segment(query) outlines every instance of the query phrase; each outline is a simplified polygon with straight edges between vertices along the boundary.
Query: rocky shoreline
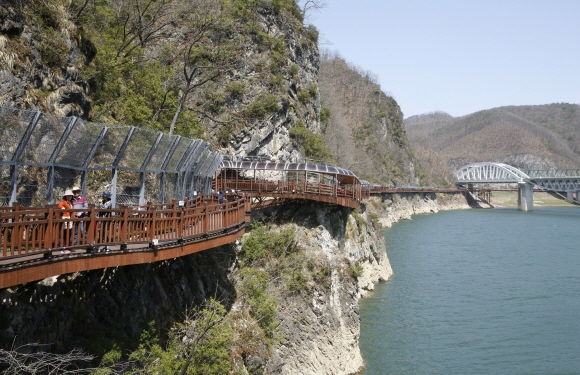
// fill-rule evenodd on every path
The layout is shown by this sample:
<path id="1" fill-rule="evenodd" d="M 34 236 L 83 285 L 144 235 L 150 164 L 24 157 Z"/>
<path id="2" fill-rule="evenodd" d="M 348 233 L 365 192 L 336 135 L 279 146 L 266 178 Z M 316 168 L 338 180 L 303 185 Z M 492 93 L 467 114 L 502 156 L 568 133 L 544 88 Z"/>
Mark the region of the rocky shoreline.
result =
<path id="1" fill-rule="evenodd" d="M 461 194 L 399 194 L 393 195 L 387 194 L 382 197 L 375 197 L 365 200 L 360 210 L 353 211 L 346 220 L 344 233 L 332 235 L 330 216 L 324 214 L 327 208 L 319 208 L 316 213 L 317 222 L 301 223 L 297 232 L 297 241 L 311 251 L 319 254 L 334 264 L 331 286 L 323 291 L 315 290 L 310 296 L 308 292 L 290 300 L 281 301 L 278 316 L 281 322 L 280 328 L 286 338 L 284 342 L 274 348 L 274 357 L 271 361 L 270 373 L 283 374 L 355 374 L 365 365 L 359 348 L 360 322 L 358 300 L 368 294 L 378 281 L 387 281 L 393 273 L 387 254 L 385 243 L 381 229 L 389 227 L 398 220 L 409 220 L 413 214 L 435 213 L 441 210 L 465 209 L 469 207 Z M 362 269 L 356 280 L 341 275 L 345 257 L 352 264 L 360 265 Z"/>

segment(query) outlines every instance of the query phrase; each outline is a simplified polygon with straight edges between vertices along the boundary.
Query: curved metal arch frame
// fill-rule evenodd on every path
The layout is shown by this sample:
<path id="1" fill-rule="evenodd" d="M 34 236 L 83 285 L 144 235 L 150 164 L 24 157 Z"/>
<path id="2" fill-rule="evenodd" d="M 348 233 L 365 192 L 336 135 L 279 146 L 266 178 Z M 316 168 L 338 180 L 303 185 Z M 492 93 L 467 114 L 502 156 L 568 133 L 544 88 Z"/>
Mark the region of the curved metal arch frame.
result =
<path id="1" fill-rule="evenodd" d="M 218 169 L 258 170 L 283 171 L 303 171 L 330 175 L 335 176 L 340 183 L 356 185 L 361 184 L 361 182 L 357 176 L 351 171 L 340 167 L 308 163 L 287 163 L 252 161 L 237 161 L 223 160 Z"/>
<path id="2" fill-rule="evenodd" d="M 112 202 L 115 207 L 119 173 L 138 173 L 139 195 L 121 193 L 142 205 L 145 199 L 145 173 L 159 174 L 161 202 L 165 201 L 166 174 L 174 176 L 173 181 L 180 179 L 185 183 L 179 185 L 174 182 L 173 198 L 182 199 L 189 194 L 179 186 L 194 186 L 195 190 L 208 193 L 211 189 L 211 179 L 224 156 L 210 150 L 209 142 L 173 135 L 169 135 L 155 130 L 131 126 L 87 122 L 74 117 L 63 117 L 34 110 L 18 109 L 0 106 L 0 111 L 2 143 L 0 147 L 0 168 L 9 169 L 10 181 L 6 186 L 7 194 L 0 197 L 0 205 L 11 205 L 16 201 L 33 199 L 32 195 L 24 198 L 18 194 L 19 169 L 30 166 L 47 169 L 46 185 L 46 203 L 53 203 L 54 199 L 53 193 L 56 176 L 56 168 L 76 171 L 80 176 L 80 186 L 85 196 L 89 171 L 108 170 L 112 172 L 111 184 Z"/>
<path id="3" fill-rule="evenodd" d="M 529 176 L 520 170 L 512 166 L 501 163 L 492 163 L 487 162 L 483 163 L 475 163 L 467 165 L 454 172 L 458 183 L 517 183 L 529 179 Z"/>

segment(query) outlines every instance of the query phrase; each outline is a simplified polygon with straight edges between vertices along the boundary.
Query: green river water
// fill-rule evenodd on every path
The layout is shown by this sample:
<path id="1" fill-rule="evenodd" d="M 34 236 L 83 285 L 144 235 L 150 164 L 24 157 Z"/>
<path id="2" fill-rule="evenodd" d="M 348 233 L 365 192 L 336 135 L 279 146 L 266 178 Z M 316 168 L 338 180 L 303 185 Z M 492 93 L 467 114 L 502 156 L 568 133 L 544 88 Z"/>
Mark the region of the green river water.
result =
<path id="1" fill-rule="evenodd" d="M 378 284 L 370 296 L 361 300 L 361 349 L 366 367 L 364 375 L 389 374 L 580 374 L 580 207 L 536 207 L 530 212 L 505 209 L 451 211 L 428 215 L 414 215 L 413 220 L 399 222 L 385 232 L 387 251 L 394 273 L 389 282 Z"/>

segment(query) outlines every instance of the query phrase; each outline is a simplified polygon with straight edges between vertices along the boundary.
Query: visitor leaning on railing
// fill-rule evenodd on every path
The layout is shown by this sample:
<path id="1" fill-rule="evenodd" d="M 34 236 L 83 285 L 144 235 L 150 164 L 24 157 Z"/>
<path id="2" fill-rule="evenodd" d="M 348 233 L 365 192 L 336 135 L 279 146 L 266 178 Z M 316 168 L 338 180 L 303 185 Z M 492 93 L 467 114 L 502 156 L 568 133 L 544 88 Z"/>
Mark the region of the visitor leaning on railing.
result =
<path id="1" fill-rule="evenodd" d="M 72 226 L 71 215 L 70 211 L 66 211 L 61 214 L 61 218 L 64 220 L 61 224 L 59 232 L 60 232 L 60 240 L 61 238 L 60 246 L 64 248 L 63 253 L 70 252 L 70 249 L 66 249 L 66 247 L 71 245 L 71 232 Z M 73 192 L 67 189 L 64 193 L 62 199 L 57 206 L 57 209 L 67 210 L 71 210 L 73 208 L 72 204 Z"/>

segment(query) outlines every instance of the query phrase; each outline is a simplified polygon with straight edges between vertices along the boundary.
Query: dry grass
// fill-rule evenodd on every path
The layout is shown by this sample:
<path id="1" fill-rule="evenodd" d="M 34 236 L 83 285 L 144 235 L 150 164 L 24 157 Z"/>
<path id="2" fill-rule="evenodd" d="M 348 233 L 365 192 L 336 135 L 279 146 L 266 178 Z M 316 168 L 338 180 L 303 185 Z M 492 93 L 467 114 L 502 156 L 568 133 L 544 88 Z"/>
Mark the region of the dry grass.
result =
<path id="1" fill-rule="evenodd" d="M 518 199 L 517 195 L 517 191 L 509 192 L 511 191 L 496 191 L 492 192 L 491 201 L 492 204 L 497 207 L 517 207 L 517 203 Z M 564 200 L 556 198 L 548 193 L 544 192 L 534 192 L 533 197 L 534 202 L 534 206 L 570 206 L 571 204 Z"/>

